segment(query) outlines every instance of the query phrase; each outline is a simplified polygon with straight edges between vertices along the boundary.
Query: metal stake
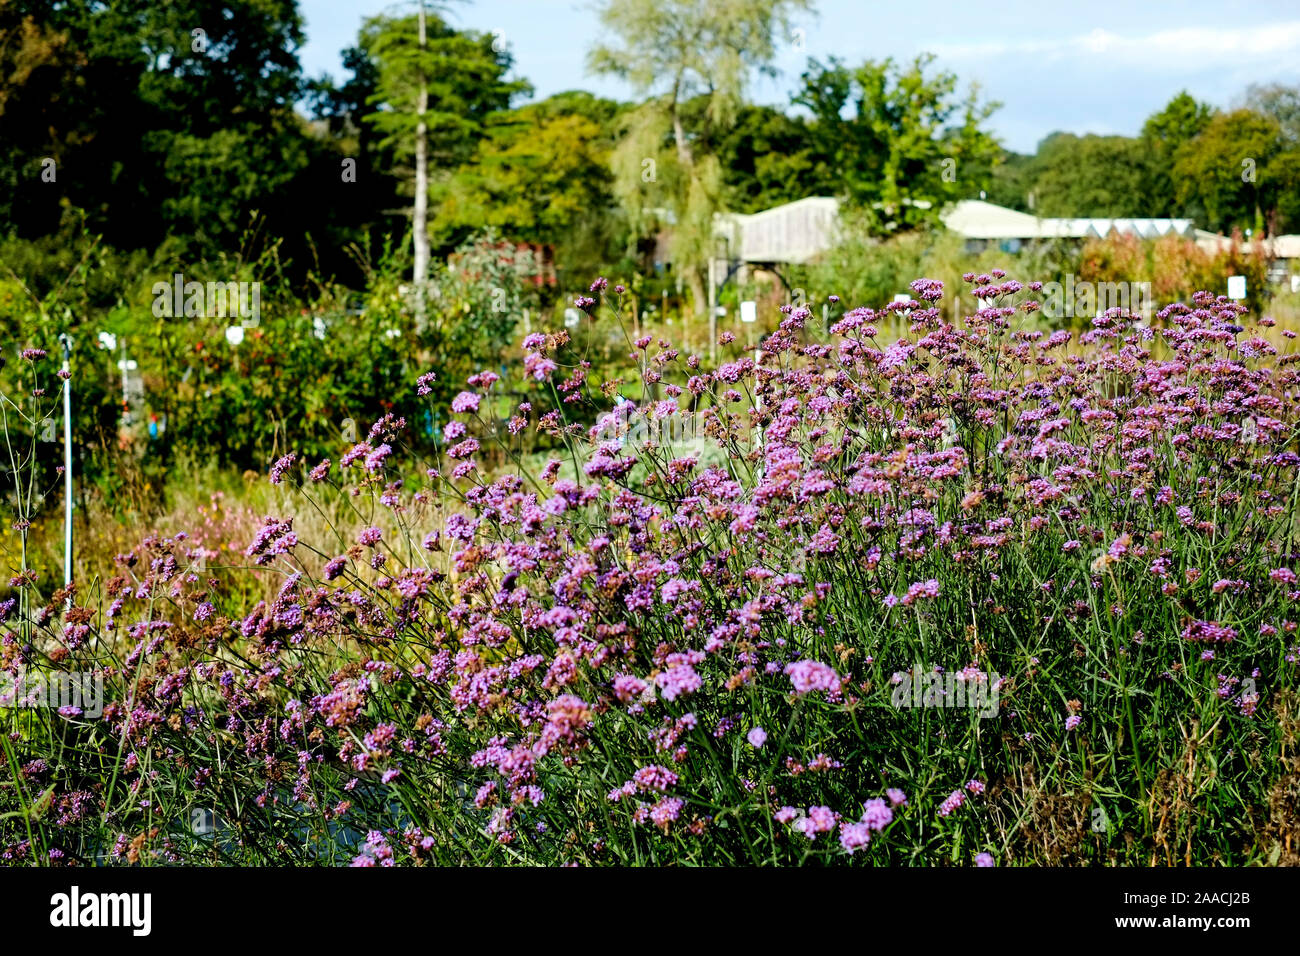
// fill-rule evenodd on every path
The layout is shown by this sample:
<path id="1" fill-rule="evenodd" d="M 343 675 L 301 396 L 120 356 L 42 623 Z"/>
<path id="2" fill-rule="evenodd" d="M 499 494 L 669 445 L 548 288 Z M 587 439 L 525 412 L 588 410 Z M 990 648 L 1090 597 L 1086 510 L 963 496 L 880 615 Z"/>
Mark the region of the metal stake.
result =
<path id="1" fill-rule="evenodd" d="M 72 583 L 73 539 L 73 476 L 72 451 L 71 382 L 70 362 L 71 340 L 67 334 L 61 334 L 59 338 L 63 349 L 63 360 L 62 369 L 65 374 L 63 383 L 64 443 L 65 536 L 65 589 Z"/>

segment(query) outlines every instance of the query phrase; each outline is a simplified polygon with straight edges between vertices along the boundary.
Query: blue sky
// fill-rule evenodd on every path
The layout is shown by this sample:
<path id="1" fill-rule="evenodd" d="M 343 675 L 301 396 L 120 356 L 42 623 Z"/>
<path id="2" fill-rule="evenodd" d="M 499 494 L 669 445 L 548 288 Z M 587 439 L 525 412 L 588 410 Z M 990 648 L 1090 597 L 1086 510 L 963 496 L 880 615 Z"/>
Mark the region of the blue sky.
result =
<path id="1" fill-rule="evenodd" d="M 890 56 L 904 60 L 926 50 L 938 55 L 937 64 L 958 74 L 963 86 L 977 80 L 987 97 L 1004 104 L 991 123 L 1007 147 L 1028 153 L 1051 130 L 1135 134 L 1144 119 L 1182 88 L 1218 106 L 1231 106 L 1250 82 L 1300 83 L 1300 4 L 1293 0 L 1094 0 L 1084 3 L 1061 0 L 1013 0 L 999 4 L 925 0 L 881 3 L 874 0 L 817 0 L 818 16 L 803 19 L 801 44 L 790 43 L 776 65 L 784 72 L 775 80 L 760 79 L 751 89 L 751 99 L 784 105 L 808 57 L 840 56 L 851 62 Z M 601 35 L 589 0 L 473 0 L 451 4 L 448 18 L 459 27 L 501 32 L 515 57 L 516 72 L 533 83 L 538 98 L 567 89 L 587 89 L 621 99 L 631 94 L 616 81 L 589 76 L 584 67 L 586 49 Z M 339 51 L 353 42 L 363 17 L 396 8 L 384 0 L 300 0 L 308 37 L 300 58 L 309 77 L 327 73 L 342 79 Z"/>

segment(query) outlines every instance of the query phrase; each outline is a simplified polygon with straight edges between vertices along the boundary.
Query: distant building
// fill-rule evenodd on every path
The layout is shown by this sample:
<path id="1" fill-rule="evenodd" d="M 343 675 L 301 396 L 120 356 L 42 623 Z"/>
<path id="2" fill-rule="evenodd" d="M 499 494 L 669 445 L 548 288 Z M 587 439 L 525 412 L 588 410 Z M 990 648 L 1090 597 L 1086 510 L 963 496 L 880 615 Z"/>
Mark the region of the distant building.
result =
<path id="1" fill-rule="evenodd" d="M 1300 292 L 1300 234 L 1289 234 L 1248 241 L 1250 245 L 1258 244 L 1269 261 L 1268 281 L 1278 284 L 1289 284 L 1291 292 Z M 1212 254 L 1227 250 L 1235 240 L 1231 238 L 1197 229 L 1196 242 L 1198 247 Z"/>
<path id="2" fill-rule="evenodd" d="M 810 197 L 748 215 L 734 214 L 718 216 L 717 233 L 728 241 L 731 259 L 752 265 L 802 264 L 807 262 L 830 249 L 837 237 L 840 201 L 832 197 Z"/>
<path id="3" fill-rule="evenodd" d="M 976 253 L 995 247 L 1007 253 L 1016 253 L 1027 243 L 1046 240 L 1103 238 L 1113 235 L 1132 235 L 1147 240 L 1172 235 L 1195 241 L 1200 248 L 1213 252 L 1225 247 L 1232 240 L 1197 228 L 1191 219 L 1153 218 L 1083 218 L 1039 217 L 981 200 L 962 200 L 954 204 L 939 217 L 946 228 L 965 238 L 967 252 Z M 725 214 L 717 218 L 717 235 L 726 244 L 728 261 L 741 267 L 768 267 L 805 263 L 830 250 L 838 239 L 839 201 L 832 197 L 810 197 L 751 214 Z M 1261 240 L 1274 265 L 1269 275 L 1279 282 L 1300 271 L 1300 234 Z"/>
<path id="4" fill-rule="evenodd" d="M 1005 252 L 1016 252 L 1023 243 L 1035 240 L 1103 238 L 1112 234 L 1136 236 L 1143 239 L 1152 239 L 1170 235 L 1194 238 L 1196 230 L 1191 219 L 1147 218 L 1082 218 L 1038 217 L 980 200 L 965 200 L 957 203 L 940 217 L 947 228 L 965 237 L 969 251 L 977 252 L 994 243 Z"/>

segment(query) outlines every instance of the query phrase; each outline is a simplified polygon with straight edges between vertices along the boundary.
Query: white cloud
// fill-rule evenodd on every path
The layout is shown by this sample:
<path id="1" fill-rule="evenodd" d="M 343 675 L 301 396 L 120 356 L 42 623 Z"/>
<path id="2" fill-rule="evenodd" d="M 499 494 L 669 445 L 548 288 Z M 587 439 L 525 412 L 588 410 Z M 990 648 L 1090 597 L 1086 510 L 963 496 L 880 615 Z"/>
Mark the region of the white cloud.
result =
<path id="1" fill-rule="evenodd" d="M 1280 67 L 1285 60 L 1292 69 L 1300 57 L 1300 20 L 1248 27 L 1218 28 L 1191 27 L 1156 31 L 1145 35 L 1124 35 L 1100 28 L 1057 38 L 1045 37 L 978 42 L 936 42 L 927 46 L 941 58 L 953 61 L 982 61 L 987 59 L 1028 55 L 1045 59 L 1078 59 L 1088 56 L 1112 58 L 1129 68 L 1181 72 L 1199 72 L 1209 68 L 1239 69 L 1244 58 L 1269 61 Z"/>

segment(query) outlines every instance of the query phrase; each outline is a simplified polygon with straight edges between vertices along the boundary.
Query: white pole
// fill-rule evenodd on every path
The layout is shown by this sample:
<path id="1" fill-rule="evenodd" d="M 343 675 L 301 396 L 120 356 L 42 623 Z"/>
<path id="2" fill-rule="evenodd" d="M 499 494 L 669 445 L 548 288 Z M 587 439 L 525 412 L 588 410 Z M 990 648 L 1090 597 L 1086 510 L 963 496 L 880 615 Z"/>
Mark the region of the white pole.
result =
<path id="1" fill-rule="evenodd" d="M 428 131 L 426 115 L 429 97 L 428 80 L 424 73 L 423 55 L 427 45 L 427 33 L 425 0 L 418 0 L 418 41 L 421 59 L 418 72 L 417 123 L 415 134 L 415 191 L 413 209 L 413 277 L 416 295 L 416 331 L 424 332 L 426 325 L 426 289 L 429 269 L 430 249 L 428 233 Z"/>
<path id="2" fill-rule="evenodd" d="M 128 372 L 126 344 L 126 339 L 124 335 L 121 342 L 121 360 L 120 365 L 122 372 L 122 409 L 123 427 L 130 426 L 132 420 L 129 412 L 128 383 Z"/>
<path id="3" fill-rule="evenodd" d="M 60 339 L 63 349 L 63 363 L 62 368 L 64 373 L 63 388 L 64 438 L 65 540 L 65 588 L 71 584 L 72 578 L 73 543 L 73 478 L 72 453 L 71 388 L 70 355 L 71 339 L 65 334 L 61 334 Z"/>
<path id="4" fill-rule="evenodd" d="M 716 363 L 716 350 L 717 338 L 716 317 L 717 305 L 715 269 L 715 259 L 711 252 L 709 257 L 707 273 L 708 287 L 707 303 L 708 313 L 709 354 L 711 363 Z"/>

